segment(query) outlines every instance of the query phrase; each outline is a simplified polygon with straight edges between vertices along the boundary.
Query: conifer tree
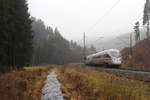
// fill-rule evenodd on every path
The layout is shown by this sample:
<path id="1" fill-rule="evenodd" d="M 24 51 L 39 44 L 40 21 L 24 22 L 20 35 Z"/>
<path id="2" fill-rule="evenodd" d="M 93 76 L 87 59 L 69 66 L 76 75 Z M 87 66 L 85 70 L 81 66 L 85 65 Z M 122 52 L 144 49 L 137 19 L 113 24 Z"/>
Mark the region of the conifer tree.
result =
<path id="1" fill-rule="evenodd" d="M 1 43 L 0 52 L 0 64 L 4 65 L 3 64 L 13 68 L 20 68 L 21 66 L 29 64 L 31 56 L 32 46 L 32 39 L 33 37 L 31 29 L 31 23 L 30 15 L 28 12 L 28 6 L 26 0 L 0 0 L 0 34 L 1 32 L 0 39 L 0 45 Z"/>

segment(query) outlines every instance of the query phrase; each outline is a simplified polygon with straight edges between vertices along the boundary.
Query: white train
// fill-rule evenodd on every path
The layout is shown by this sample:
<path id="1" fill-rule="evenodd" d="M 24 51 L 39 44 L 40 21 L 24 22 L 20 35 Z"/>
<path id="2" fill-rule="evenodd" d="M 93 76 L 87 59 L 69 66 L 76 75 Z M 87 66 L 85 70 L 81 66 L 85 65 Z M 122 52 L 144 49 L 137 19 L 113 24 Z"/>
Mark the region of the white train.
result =
<path id="1" fill-rule="evenodd" d="M 90 65 L 100 65 L 113 66 L 120 67 L 122 63 L 122 60 L 121 55 L 119 50 L 115 49 L 108 49 L 110 50 L 105 50 L 101 52 L 99 52 L 95 54 L 90 55 L 86 57 L 85 64 Z"/>

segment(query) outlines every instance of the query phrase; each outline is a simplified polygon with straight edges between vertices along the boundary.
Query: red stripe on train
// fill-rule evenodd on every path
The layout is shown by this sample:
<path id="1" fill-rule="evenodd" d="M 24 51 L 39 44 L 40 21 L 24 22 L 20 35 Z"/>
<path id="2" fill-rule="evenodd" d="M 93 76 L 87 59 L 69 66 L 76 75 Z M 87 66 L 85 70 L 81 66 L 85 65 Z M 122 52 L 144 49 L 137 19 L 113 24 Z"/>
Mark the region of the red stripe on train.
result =
<path id="1" fill-rule="evenodd" d="M 112 61 L 112 59 L 94 59 L 91 61 Z"/>

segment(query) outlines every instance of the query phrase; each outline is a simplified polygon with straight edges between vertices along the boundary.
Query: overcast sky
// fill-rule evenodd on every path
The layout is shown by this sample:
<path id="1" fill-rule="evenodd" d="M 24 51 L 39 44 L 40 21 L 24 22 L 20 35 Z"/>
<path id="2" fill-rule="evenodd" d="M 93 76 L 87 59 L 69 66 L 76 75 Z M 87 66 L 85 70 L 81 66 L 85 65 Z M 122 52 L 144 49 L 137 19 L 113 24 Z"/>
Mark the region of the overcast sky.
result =
<path id="1" fill-rule="evenodd" d="M 141 19 L 143 15 L 143 12 L 144 4 L 146 0 L 120 0 L 120 1 L 117 6 L 115 6 L 111 12 L 104 17 L 102 17 L 105 13 L 109 11 L 110 9 L 118 0 L 28 0 L 29 6 L 29 12 L 30 12 L 32 16 L 42 19 L 45 23 L 45 24 L 50 26 L 54 28 L 56 25 L 64 37 L 68 39 L 78 39 L 82 38 L 83 32 L 87 32 L 86 33 L 88 37 L 95 36 L 103 36 L 105 37 L 117 35 L 133 31 L 133 27 L 135 22 Z"/>

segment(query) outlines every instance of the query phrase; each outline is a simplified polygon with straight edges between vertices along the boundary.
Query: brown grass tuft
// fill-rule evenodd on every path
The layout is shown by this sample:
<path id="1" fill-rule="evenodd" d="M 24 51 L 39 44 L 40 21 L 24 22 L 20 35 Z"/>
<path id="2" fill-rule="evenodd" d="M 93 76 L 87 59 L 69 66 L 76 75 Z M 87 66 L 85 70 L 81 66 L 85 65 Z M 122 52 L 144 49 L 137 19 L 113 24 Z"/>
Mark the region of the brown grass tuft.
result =
<path id="1" fill-rule="evenodd" d="M 50 68 L 39 68 L 41 69 L 32 68 L 34 69 L 33 71 L 31 66 L 30 68 L 25 70 L 15 71 L 3 74 L 0 75 L 0 100 L 40 100 L 41 92 L 41 88 L 42 88 L 44 84 L 44 80 L 45 80 L 47 75 L 50 70 Z"/>
<path id="2" fill-rule="evenodd" d="M 62 83 L 62 89 L 67 100 L 150 100 L 150 92 L 147 91 L 150 89 L 150 88 L 147 84 L 142 82 L 125 78 L 119 77 L 115 75 L 106 73 L 104 72 L 96 71 L 95 69 L 78 67 L 79 66 L 69 67 L 60 68 L 59 77 L 58 77 L 59 79 Z"/>

